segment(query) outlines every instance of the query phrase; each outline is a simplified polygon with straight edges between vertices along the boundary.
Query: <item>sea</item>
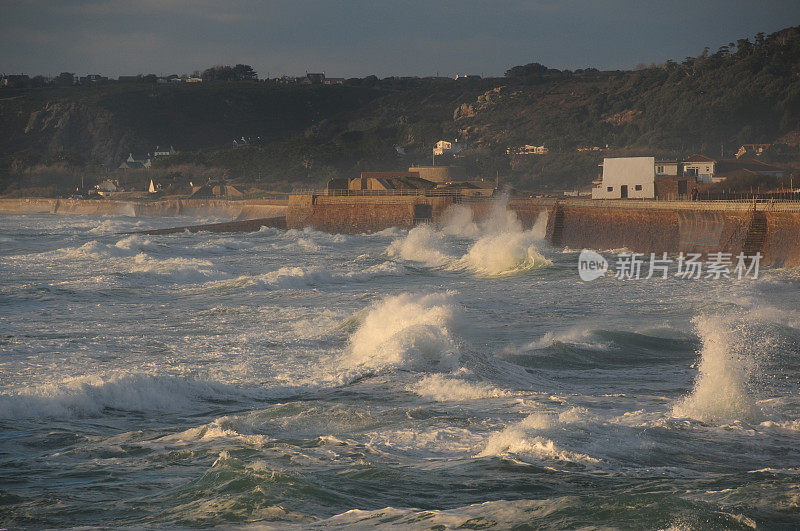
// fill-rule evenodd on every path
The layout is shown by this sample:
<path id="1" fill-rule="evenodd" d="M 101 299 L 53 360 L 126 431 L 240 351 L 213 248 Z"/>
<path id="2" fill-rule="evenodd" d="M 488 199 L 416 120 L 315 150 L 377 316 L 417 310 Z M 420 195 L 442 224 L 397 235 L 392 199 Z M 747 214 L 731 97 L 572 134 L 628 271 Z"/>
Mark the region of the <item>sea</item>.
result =
<path id="1" fill-rule="evenodd" d="M 545 240 L 546 213 L 527 229 L 499 200 L 486 220 L 475 221 L 467 207 L 454 206 L 438 224 L 355 235 L 264 228 L 256 233 L 181 233 L 153 236 L 125 232 L 217 221 L 212 219 L 24 215 L 0 216 L 0 528 L 33 528 L 448 529 L 566 528 L 704 529 L 797 528 L 800 524 L 800 270 L 762 268 L 757 278 L 601 278 L 585 282 L 578 276 L 579 249 L 552 248 Z M 623 250 L 597 249 L 610 259 Z"/>

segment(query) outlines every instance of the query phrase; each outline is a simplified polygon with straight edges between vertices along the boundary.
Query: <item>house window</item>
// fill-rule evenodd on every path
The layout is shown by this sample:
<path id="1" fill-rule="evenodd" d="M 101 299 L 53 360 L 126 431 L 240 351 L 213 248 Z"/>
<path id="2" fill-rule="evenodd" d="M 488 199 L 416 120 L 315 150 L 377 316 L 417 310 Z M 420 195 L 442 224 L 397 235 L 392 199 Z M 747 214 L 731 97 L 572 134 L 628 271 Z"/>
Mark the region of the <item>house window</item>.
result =
<path id="1" fill-rule="evenodd" d="M 642 185 L 637 184 L 636 186 L 635 184 L 635 190 L 637 191 L 641 191 L 642 189 Z"/>
<path id="2" fill-rule="evenodd" d="M 607 191 L 610 192 L 614 191 L 613 190 L 613 187 L 609 186 L 608 188 L 607 186 Z"/>
<path id="3" fill-rule="evenodd" d="M 657 169 L 657 173 L 661 174 L 665 173 L 664 170 L 664 166 L 658 166 Z"/>

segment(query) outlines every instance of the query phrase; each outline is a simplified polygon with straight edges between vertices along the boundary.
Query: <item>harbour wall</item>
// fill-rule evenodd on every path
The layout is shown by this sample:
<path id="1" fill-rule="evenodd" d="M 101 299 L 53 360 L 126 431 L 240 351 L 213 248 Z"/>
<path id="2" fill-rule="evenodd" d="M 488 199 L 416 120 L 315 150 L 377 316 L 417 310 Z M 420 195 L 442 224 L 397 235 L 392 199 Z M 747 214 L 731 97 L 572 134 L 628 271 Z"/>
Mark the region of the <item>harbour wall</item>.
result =
<path id="1" fill-rule="evenodd" d="M 375 232 L 391 227 L 411 229 L 416 223 L 439 220 L 444 212 L 455 200 L 451 197 L 397 196 L 337 196 L 315 195 L 292 195 L 289 199 L 287 214 L 287 228 L 296 228 L 311 227 L 322 231 L 342 233 L 354 233 Z"/>
<path id="2" fill-rule="evenodd" d="M 147 201 L 99 199 L 67 199 L 21 198 L 19 199 L 0 199 L 0 214 L 52 214 L 110 216 L 116 215 L 136 217 L 210 216 L 234 220 L 242 220 L 268 218 L 285 215 L 287 202 L 283 200 L 245 200 L 237 201 L 214 199 L 171 199 Z"/>
<path id="3" fill-rule="evenodd" d="M 514 211 L 526 229 L 532 227 L 541 213 L 548 213 L 546 236 L 551 245 L 576 249 L 612 250 L 624 248 L 632 252 L 649 253 L 730 253 L 735 256 L 741 252 L 751 256 L 758 252 L 762 255 L 761 264 L 782 267 L 800 266 L 800 205 L 786 204 L 719 203 L 638 200 L 630 201 L 559 200 L 544 198 L 540 199 L 515 199 L 508 201 L 507 208 Z M 290 197 L 287 213 L 287 227 L 292 228 L 312 227 L 321 231 L 348 233 L 375 232 L 389 227 L 410 228 L 422 221 L 439 221 L 450 206 L 460 201 L 452 197 L 398 196 L 358 196 L 350 197 L 299 195 Z M 472 208 L 474 219 L 481 219 L 490 215 L 493 202 L 472 200 L 462 203 Z M 420 216 L 426 207 L 429 217 Z"/>

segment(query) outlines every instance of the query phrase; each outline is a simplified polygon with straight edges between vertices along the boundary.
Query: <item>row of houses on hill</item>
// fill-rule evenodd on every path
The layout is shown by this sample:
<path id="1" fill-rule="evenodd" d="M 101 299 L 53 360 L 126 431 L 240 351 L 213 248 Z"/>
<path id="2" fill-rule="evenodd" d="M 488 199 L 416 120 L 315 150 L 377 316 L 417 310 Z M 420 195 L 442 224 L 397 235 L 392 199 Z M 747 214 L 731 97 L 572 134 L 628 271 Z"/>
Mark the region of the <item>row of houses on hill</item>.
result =
<path id="1" fill-rule="evenodd" d="M 591 199 L 660 198 L 675 198 L 703 191 L 714 184 L 722 182 L 731 177 L 750 176 L 764 176 L 781 177 L 784 173 L 782 169 L 758 160 L 745 158 L 735 159 L 717 159 L 697 154 L 682 161 L 660 160 L 650 157 L 604 158 L 602 165 L 602 175 L 592 183 L 596 185 L 592 190 Z"/>
<path id="2" fill-rule="evenodd" d="M 124 170 L 139 170 L 152 168 L 152 158 L 173 156 L 176 152 L 173 146 L 168 147 L 162 146 L 156 146 L 152 154 L 148 153 L 144 158 L 135 158 L 133 154 L 129 152 L 129 157 L 124 161 L 120 165 L 118 168 Z"/>

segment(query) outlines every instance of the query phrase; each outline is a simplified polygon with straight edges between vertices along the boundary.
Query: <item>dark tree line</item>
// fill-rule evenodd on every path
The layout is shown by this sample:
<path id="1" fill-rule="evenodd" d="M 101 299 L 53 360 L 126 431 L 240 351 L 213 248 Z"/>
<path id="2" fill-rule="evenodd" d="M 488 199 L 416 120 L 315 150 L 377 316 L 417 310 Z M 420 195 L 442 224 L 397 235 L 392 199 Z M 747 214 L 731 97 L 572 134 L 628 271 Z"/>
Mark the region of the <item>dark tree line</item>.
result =
<path id="1" fill-rule="evenodd" d="M 218 65 L 207 69 L 202 72 L 202 79 L 205 81 L 255 81 L 258 79 L 257 74 L 250 65 L 241 64 L 237 64 L 233 67 L 226 65 Z"/>

